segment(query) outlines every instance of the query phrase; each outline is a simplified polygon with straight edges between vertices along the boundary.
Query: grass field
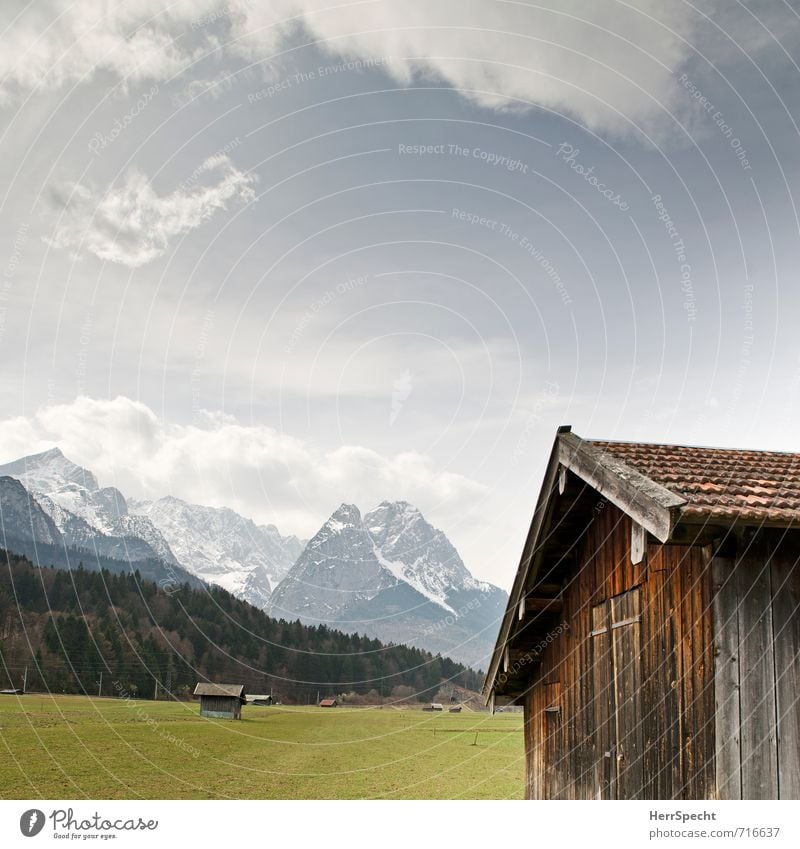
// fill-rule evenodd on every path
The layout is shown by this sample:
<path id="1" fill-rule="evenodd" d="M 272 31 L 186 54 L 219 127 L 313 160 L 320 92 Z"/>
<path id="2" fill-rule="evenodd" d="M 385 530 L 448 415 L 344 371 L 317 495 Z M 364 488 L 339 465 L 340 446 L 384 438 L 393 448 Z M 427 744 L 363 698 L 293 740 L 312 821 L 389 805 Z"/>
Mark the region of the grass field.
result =
<path id="1" fill-rule="evenodd" d="M 241 722 L 200 718 L 198 704 L 30 695 L 0 697 L 0 799 L 35 798 L 271 798 L 292 799 L 412 798 L 416 799 L 521 798 L 523 790 L 522 718 L 519 714 L 434 713 L 395 708 L 244 707 Z"/>

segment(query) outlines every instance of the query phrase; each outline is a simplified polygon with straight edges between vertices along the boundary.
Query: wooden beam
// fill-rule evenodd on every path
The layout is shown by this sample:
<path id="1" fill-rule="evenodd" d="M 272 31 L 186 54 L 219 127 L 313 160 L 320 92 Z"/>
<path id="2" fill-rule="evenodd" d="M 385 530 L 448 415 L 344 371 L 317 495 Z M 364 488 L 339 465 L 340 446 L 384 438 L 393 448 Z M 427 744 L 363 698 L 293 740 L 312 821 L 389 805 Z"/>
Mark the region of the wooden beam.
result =
<path id="1" fill-rule="evenodd" d="M 631 528 L 631 561 L 633 565 L 641 563 L 644 558 L 646 547 L 647 532 L 645 528 L 634 521 Z"/>
<path id="2" fill-rule="evenodd" d="M 558 482 L 558 488 L 559 494 L 563 494 L 565 492 L 566 488 L 567 468 L 563 465 L 559 465 Z"/>
<path id="3" fill-rule="evenodd" d="M 558 458 L 561 463 L 614 504 L 625 512 L 663 543 L 668 540 L 678 519 L 681 507 L 686 504 L 686 500 L 599 448 L 569 432 L 560 434 L 558 438 Z"/>
<path id="4" fill-rule="evenodd" d="M 532 597 L 528 596 L 524 600 L 525 614 L 546 613 L 551 613 L 556 614 L 561 612 L 563 608 L 563 603 L 560 598 L 544 597 Z"/>
<path id="5" fill-rule="evenodd" d="M 533 591 L 537 596 L 549 596 L 553 597 L 560 594 L 562 590 L 562 584 L 558 583 L 539 583 L 534 586 Z"/>

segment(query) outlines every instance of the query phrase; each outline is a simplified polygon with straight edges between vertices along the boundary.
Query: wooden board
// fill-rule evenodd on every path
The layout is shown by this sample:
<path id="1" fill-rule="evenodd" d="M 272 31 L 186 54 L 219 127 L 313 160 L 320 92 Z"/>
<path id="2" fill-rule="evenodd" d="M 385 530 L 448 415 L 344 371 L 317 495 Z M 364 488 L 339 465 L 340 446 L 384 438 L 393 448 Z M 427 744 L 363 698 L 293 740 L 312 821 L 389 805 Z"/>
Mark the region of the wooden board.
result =
<path id="1" fill-rule="evenodd" d="M 773 554 L 771 564 L 772 614 L 774 661 L 776 676 L 776 706 L 778 749 L 778 780 L 780 799 L 800 799 L 800 684 L 800 565 L 797 549 L 782 540 Z"/>
<path id="2" fill-rule="evenodd" d="M 744 799 L 777 799 L 779 792 L 778 783 L 774 660 L 772 648 L 771 580 L 766 546 L 763 539 L 755 538 L 738 559 L 735 571 L 737 587 L 739 619 L 741 753 L 742 795 Z"/>
<path id="3" fill-rule="evenodd" d="M 739 650 L 738 601 L 733 559 L 717 556 L 712 559 L 712 576 L 714 595 L 713 607 L 715 664 L 714 680 L 715 702 L 716 759 L 715 766 L 717 793 L 719 799 L 738 799 L 742 798 L 741 775 Z"/>
<path id="4" fill-rule="evenodd" d="M 640 615 L 640 591 L 636 588 L 610 600 L 610 620 L 616 708 L 615 715 L 617 794 L 620 799 L 642 799 L 644 788 L 642 728 L 642 693 Z"/>

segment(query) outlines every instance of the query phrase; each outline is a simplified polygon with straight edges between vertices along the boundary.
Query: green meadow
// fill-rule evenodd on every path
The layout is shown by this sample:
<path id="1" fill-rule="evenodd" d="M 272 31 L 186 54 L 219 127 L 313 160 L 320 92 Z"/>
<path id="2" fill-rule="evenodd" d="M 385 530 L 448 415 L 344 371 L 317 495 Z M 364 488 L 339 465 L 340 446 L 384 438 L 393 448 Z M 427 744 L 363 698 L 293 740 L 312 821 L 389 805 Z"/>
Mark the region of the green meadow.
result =
<path id="1" fill-rule="evenodd" d="M 522 723 L 520 714 L 430 713 L 410 708 L 244 707 L 242 721 L 200 718 L 198 704 L 28 694 L 21 697 L 0 695 L 0 798 L 111 799 L 161 798 L 326 799 L 521 799 L 524 769 Z"/>

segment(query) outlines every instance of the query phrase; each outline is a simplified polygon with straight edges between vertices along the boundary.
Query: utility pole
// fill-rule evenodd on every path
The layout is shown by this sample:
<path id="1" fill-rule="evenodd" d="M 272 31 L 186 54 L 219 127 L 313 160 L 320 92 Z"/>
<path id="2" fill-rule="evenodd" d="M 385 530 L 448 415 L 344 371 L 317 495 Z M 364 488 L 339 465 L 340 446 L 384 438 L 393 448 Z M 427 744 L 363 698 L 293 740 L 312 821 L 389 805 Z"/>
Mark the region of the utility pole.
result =
<path id="1" fill-rule="evenodd" d="M 154 696 L 154 700 L 158 700 L 158 679 L 155 680 Z"/>
<path id="2" fill-rule="evenodd" d="M 27 680 L 28 668 L 26 664 L 24 671 L 22 692 L 25 694 L 27 687 Z"/>
<path id="3" fill-rule="evenodd" d="M 167 674 L 167 683 L 166 687 L 167 693 L 171 695 L 172 691 L 172 673 L 171 669 L 168 669 Z"/>
<path id="4" fill-rule="evenodd" d="M 98 689 L 98 697 L 101 697 L 102 693 L 102 683 L 103 673 L 101 669 L 99 676 Z"/>

